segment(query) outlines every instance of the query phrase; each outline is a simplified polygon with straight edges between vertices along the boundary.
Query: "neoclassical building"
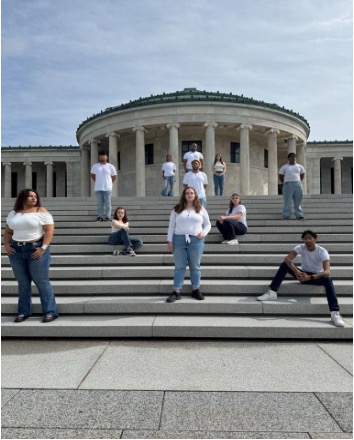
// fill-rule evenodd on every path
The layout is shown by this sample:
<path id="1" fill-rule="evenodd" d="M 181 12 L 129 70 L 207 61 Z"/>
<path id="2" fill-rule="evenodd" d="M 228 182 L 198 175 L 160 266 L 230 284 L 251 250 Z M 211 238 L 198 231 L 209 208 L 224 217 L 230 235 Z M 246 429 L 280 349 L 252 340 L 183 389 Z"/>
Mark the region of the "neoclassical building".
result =
<path id="1" fill-rule="evenodd" d="M 2 196 L 14 196 L 22 187 L 33 187 L 45 196 L 94 196 L 93 184 L 90 180 L 90 168 L 98 159 L 98 151 L 103 149 L 109 153 L 109 160 L 118 170 L 118 185 L 114 185 L 113 196 L 147 196 L 160 194 L 162 183 L 161 167 L 167 153 L 171 153 L 178 170 L 176 178 L 176 195 L 181 191 L 183 175 L 182 160 L 191 143 L 196 143 L 204 156 L 205 164 L 204 172 L 208 175 L 209 184 L 207 194 L 213 196 L 213 189 L 211 168 L 216 153 L 220 153 L 227 164 L 225 193 L 238 192 L 243 195 L 253 194 L 257 195 L 278 194 L 281 190 L 278 180 L 278 170 L 287 160 L 287 152 L 297 152 L 297 162 L 303 164 L 306 170 L 305 192 L 310 194 L 331 193 L 352 193 L 352 141 L 307 142 L 310 130 L 309 124 L 304 117 L 293 111 L 280 106 L 233 94 L 213 93 L 190 88 L 179 92 L 141 98 L 119 106 L 108 108 L 88 118 L 79 125 L 76 135 L 79 146 L 61 147 L 2 147 Z"/>

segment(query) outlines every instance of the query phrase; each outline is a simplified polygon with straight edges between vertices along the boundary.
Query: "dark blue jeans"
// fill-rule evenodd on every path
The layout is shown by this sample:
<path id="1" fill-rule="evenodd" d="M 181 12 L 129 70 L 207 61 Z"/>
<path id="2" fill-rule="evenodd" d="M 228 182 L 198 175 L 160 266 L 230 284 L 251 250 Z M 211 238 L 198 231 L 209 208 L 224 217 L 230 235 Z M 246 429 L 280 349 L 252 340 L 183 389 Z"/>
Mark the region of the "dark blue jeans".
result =
<path id="1" fill-rule="evenodd" d="M 237 235 L 245 235 L 247 231 L 247 228 L 241 223 L 234 220 L 228 220 L 228 219 L 223 221 L 223 223 L 221 223 L 217 220 L 216 222 L 216 226 L 220 232 L 223 236 L 224 240 L 231 240 L 235 239 Z"/>
<path id="2" fill-rule="evenodd" d="M 328 305 L 330 311 L 338 311 L 340 310 L 337 299 L 334 286 L 332 280 L 332 278 L 328 276 L 325 276 L 318 279 L 309 281 L 302 284 L 307 284 L 325 286 L 326 293 Z M 296 278 L 295 274 L 284 261 L 280 266 L 277 272 L 270 285 L 270 289 L 277 292 L 282 282 L 287 274 L 289 274 Z M 315 273 L 311 272 L 304 272 L 310 275 Z"/>
<path id="3" fill-rule="evenodd" d="M 38 259 L 32 259 L 31 257 L 36 248 L 42 246 L 42 241 L 27 244 L 19 247 L 13 240 L 10 245 L 17 251 L 14 255 L 9 256 L 10 263 L 14 274 L 18 284 L 19 297 L 18 302 L 18 315 L 30 316 L 32 301 L 31 282 L 33 281 L 38 288 L 43 314 L 56 316 L 58 315 L 54 292 L 49 280 L 50 254 L 50 247 L 47 248 L 42 256 Z"/>
<path id="4" fill-rule="evenodd" d="M 108 243 L 111 245 L 115 245 L 124 244 L 126 248 L 131 247 L 134 251 L 141 247 L 143 245 L 143 241 L 141 239 L 137 238 L 131 238 L 126 230 L 122 228 L 122 229 L 119 230 L 110 234 L 108 238 Z"/>
<path id="5" fill-rule="evenodd" d="M 224 182 L 225 178 L 224 174 L 220 175 L 214 174 L 213 175 L 214 188 L 215 196 L 218 196 L 219 189 L 220 191 L 220 196 L 224 195 L 223 194 L 224 188 Z"/>

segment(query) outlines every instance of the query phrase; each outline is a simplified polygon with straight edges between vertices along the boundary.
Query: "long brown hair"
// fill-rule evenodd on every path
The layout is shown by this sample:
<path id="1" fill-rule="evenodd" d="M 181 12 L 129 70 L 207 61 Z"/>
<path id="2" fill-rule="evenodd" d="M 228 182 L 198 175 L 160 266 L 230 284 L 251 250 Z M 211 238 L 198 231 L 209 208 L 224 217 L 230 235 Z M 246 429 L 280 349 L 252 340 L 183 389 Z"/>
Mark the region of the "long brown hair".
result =
<path id="1" fill-rule="evenodd" d="M 185 194 L 187 190 L 191 189 L 194 191 L 195 197 L 193 201 L 193 207 L 196 212 L 199 213 L 202 207 L 201 203 L 200 203 L 198 195 L 196 191 L 193 187 L 187 186 L 183 191 L 181 195 L 179 203 L 174 207 L 175 212 L 179 214 L 180 213 L 184 210 L 186 209 L 186 207 L 187 203 Z"/>
<path id="2" fill-rule="evenodd" d="M 128 221 L 127 212 L 126 214 L 126 209 L 123 207 L 117 207 L 114 213 L 113 218 L 114 220 L 118 220 L 117 211 L 120 210 L 124 210 L 124 216 L 121 221 L 124 223 L 127 223 Z"/>
<path id="3" fill-rule="evenodd" d="M 232 211 L 234 207 L 233 200 L 232 202 L 232 197 L 236 196 L 240 197 L 240 195 L 236 193 L 235 193 L 231 195 L 229 206 L 229 210 L 228 214 L 230 214 Z M 239 204 L 241 204 L 241 197 L 240 200 Z"/>
<path id="4" fill-rule="evenodd" d="M 37 198 L 37 202 L 35 206 L 39 208 L 39 207 L 43 206 L 41 204 L 40 197 L 37 191 L 33 189 L 32 189 L 27 188 L 20 191 L 17 196 L 13 209 L 16 213 L 22 211 L 23 211 L 26 200 L 28 197 L 30 192 L 34 192 L 35 193 Z"/>
<path id="5" fill-rule="evenodd" d="M 217 161 L 217 156 L 220 156 L 220 161 L 223 165 L 224 163 L 224 162 L 222 158 L 221 154 L 217 153 L 215 156 L 214 163 L 213 162 L 214 166 Z"/>

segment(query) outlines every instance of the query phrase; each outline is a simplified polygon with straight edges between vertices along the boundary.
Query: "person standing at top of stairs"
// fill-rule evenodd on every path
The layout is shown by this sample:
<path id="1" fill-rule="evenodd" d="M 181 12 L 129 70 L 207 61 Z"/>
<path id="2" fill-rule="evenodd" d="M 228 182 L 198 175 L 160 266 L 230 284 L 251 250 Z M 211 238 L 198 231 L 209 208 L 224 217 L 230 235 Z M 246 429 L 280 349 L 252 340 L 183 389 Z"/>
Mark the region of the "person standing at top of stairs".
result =
<path id="1" fill-rule="evenodd" d="M 304 179 L 305 174 L 305 170 L 303 166 L 296 163 L 296 153 L 292 152 L 288 154 L 288 163 L 282 166 L 279 171 L 279 179 L 282 184 L 283 182 L 283 219 L 289 220 L 291 216 L 291 202 L 294 201 L 295 216 L 299 220 L 304 220 L 304 217 L 301 205 L 303 194 L 302 180 Z"/>

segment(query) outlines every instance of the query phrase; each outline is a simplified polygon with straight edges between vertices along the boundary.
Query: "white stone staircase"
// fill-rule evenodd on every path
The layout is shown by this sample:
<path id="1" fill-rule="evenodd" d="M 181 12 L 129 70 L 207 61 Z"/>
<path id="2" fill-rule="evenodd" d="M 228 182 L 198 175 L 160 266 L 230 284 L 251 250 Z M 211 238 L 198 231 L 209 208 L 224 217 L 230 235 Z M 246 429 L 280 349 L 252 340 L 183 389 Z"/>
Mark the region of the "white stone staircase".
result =
<path id="1" fill-rule="evenodd" d="M 246 196 L 242 201 L 247 207 L 249 230 L 236 246 L 220 245 L 222 238 L 215 227 L 216 217 L 227 209 L 228 198 L 209 197 L 207 207 L 213 227 L 207 238 L 202 264 L 202 291 L 206 297 L 205 301 L 196 301 L 190 297 L 191 290 L 188 271 L 181 301 L 169 305 L 165 300 L 172 290 L 173 270 L 173 256 L 167 252 L 166 239 L 169 215 L 178 198 L 167 197 L 123 198 L 113 199 L 112 207 L 125 206 L 132 227 L 131 234 L 143 238 L 144 244 L 136 257 L 112 256 L 113 247 L 107 244 L 110 227 L 109 223 L 96 223 L 96 200 L 91 198 L 71 198 L 43 199 L 43 204 L 53 215 L 55 222 L 55 234 L 51 248 L 52 258 L 50 277 L 56 294 L 60 318 L 49 325 L 41 322 L 41 310 L 37 293 L 34 286 L 33 316 L 20 325 L 13 322 L 17 309 L 17 285 L 6 255 L 2 248 L 2 337 L 124 337 L 211 338 L 352 339 L 352 195 L 313 195 L 304 197 L 303 204 L 306 221 L 281 220 L 282 197 L 278 196 Z M 330 322 L 326 298 L 322 287 L 303 285 L 288 277 L 279 291 L 278 301 L 261 303 L 255 298 L 265 291 L 283 258 L 297 244 L 301 242 L 301 234 L 306 229 L 313 229 L 319 236 L 318 243 L 326 247 L 331 256 L 331 269 L 346 328 L 336 328 Z M 14 200 L 6 199 L 2 201 L 2 227 L 4 228 L 6 215 L 12 208 Z"/>

